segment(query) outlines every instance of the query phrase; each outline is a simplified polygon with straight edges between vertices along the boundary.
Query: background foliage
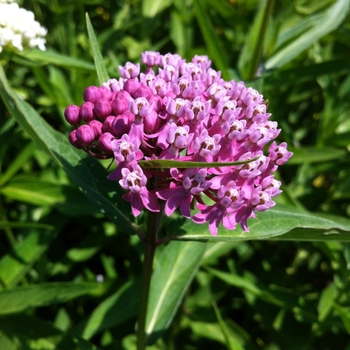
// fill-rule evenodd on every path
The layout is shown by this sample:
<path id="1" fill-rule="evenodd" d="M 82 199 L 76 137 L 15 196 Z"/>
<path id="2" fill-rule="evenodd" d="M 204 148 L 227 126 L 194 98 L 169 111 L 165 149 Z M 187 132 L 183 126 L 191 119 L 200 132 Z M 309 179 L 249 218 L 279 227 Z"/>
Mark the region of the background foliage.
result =
<path id="1" fill-rule="evenodd" d="M 269 110 L 282 129 L 280 137 L 296 155 L 279 172 L 284 190 L 275 209 L 250 222 L 251 233 L 219 231 L 219 239 L 207 243 L 174 241 L 158 248 L 147 327 L 153 349 L 335 349 L 350 349 L 350 276 L 349 216 L 350 178 L 349 158 L 350 136 L 350 24 L 348 0 L 277 1 L 237 0 L 155 0 L 99 1 L 95 0 L 65 1 L 32 0 L 21 2 L 21 6 L 34 12 L 37 20 L 48 29 L 46 53 L 34 50 L 21 53 L 1 52 L 0 158 L 0 349 L 135 349 L 134 329 L 138 305 L 143 246 L 133 233 L 144 226 L 144 217 L 134 224 L 128 205 L 122 201 L 119 186 L 106 179 L 108 162 L 100 164 L 69 146 L 66 140 L 70 128 L 64 120 L 63 111 L 68 104 L 81 104 L 84 87 L 98 82 L 86 28 L 85 13 L 89 14 L 110 77 L 119 77 L 118 66 L 128 61 L 139 61 L 141 52 L 148 50 L 178 53 L 189 60 L 196 54 L 207 54 L 225 79 L 245 80 L 246 84 L 259 89 L 270 102 Z M 161 233 L 178 239 L 209 240 L 206 228 L 176 218 L 164 220 Z"/>

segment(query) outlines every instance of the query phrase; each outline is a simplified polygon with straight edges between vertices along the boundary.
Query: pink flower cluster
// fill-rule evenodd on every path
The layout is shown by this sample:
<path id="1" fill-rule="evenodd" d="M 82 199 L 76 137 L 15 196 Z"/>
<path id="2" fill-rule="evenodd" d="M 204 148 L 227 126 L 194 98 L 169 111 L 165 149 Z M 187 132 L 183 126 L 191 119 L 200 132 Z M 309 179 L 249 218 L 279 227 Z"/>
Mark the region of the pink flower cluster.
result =
<path id="1" fill-rule="evenodd" d="M 195 56 L 189 64 L 177 54 L 162 55 L 156 52 L 144 52 L 141 59 L 147 69 L 141 74 L 139 64 L 128 63 L 120 69 L 121 79 L 111 79 L 100 87 L 90 86 L 84 92 L 84 103 L 80 106 L 70 105 L 65 111 L 66 120 L 75 128 L 71 133 L 69 139 L 72 145 L 85 151 L 97 158 L 114 157 L 117 167 L 107 178 L 117 180 L 126 193 L 122 198 L 131 203 L 133 216 L 138 216 L 144 208 L 157 213 L 165 203 L 165 212 L 169 217 L 178 207 L 182 215 L 199 224 L 208 223 L 210 232 L 216 236 L 220 221 L 226 229 L 233 230 L 239 222 L 247 232 L 247 219 L 255 217 L 254 212 L 269 209 L 276 203 L 271 199 L 280 193 L 280 183 L 272 174 L 292 156 L 284 142 L 278 145 L 274 140 L 280 132 L 275 121 L 269 121 L 270 115 L 267 111 L 267 103 L 259 92 L 245 86 L 243 82 L 223 81 L 219 72 L 212 69 L 210 60 L 205 56 Z M 144 169 L 139 161 L 153 159 L 174 160 L 185 162 L 205 162 L 206 166 L 199 167 Z M 258 159 L 240 165 L 220 166 L 212 162 L 225 162 L 246 161 L 254 158 Z M 268 155 L 262 154 L 266 145 Z"/>

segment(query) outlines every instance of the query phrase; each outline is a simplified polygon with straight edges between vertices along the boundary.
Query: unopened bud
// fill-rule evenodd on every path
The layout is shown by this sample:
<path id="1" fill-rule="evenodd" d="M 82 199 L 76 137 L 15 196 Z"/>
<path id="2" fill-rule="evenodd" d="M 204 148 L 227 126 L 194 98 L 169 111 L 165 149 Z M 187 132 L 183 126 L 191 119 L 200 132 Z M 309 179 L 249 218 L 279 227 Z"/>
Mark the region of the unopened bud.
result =
<path id="1" fill-rule="evenodd" d="M 80 123 L 81 119 L 79 112 L 80 112 L 80 108 L 78 106 L 74 105 L 69 105 L 65 110 L 64 114 L 67 121 L 67 122 L 73 126 L 77 126 Z"/>

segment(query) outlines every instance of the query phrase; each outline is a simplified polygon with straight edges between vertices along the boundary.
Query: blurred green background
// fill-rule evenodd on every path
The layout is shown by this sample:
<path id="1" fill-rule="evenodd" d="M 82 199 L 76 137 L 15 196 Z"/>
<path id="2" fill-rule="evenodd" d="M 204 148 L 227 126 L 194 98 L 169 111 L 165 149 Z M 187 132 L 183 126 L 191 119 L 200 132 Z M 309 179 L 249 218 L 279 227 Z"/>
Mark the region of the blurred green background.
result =
<path id="1" fill-rule="evenodd" d="M 12 89 L 58 131 L 67 136 L 71 128 L 64 119 L 63 110 L 70 104 L 81 104 L 83 91 L 89 85 L 99 85 L 86 29 L 85 12 L 90 16 L 110 77 L 119 77 L 118 66 L 130 61 L 139 62 L 143 50 L 178 53 L 189 61 L 195 54 L 207 54 L 226 80 L 242 81 L 260 91 L 269 102 L 269 111 L 282 129 L 279 140 L 286 141 L 294 156 L 279 172 L 283 191 L 276 203 L 291 208 L 346 218 L 350 217 L 350 117 L 350 35 L 349 0 L 278 0 L 273 1 L 241 0 L 146 0 L 108 1 L 85 0 L 72 1 L 31 0 L 17 2 L 23 7 L 34 12 L 36 20 L 48 29 L 46 51 L 1 52 L 0 60 Z M 137 281 L 142 265 L 142 246 L 138 239 L 113 224 L 88 201 L 67 175 L 43 150 L 39 149 L 0 100 L 0 349 L 135 349 L 134 331 L 138 299 Z M 350 349 L 350 247 L 348 243 L 337 241 L 305 242 L 255 241 L 209 244 L 192 283 L 175 314 L 171 325 L 154 337 L 153 349 L 330 349 Z"/>

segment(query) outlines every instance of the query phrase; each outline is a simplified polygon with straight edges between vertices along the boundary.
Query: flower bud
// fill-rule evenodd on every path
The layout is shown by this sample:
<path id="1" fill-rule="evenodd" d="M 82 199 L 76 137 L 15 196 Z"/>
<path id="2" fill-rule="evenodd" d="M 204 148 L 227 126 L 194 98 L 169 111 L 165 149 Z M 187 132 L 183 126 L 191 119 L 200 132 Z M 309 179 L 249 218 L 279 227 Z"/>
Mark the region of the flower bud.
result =
<path id="1" fill-rule="evenodd" d="M 65 110 L 64 114 L 67 121 L 67 122 L 73 126 L 77 126 L 80 123 L 81 119 L 80 114 L 79 116 L 80 109 L 78 106 L 74 105 L 69 105 Z"/>
<path id="2" fill-rule="evenodd" d="M 87 123 L 94 119 L 94 115 L 93 111 L 94 107 L 94 104 L 90 102 L 84 102 L 81 107 L 80 110 L 80 117 Z"/>
<path id="3" fill-rule="evenodd" d="M 111 114 L 112 110 L 112 108 L 111 104 L 107 99 L 101 98 L 95 104 L 94 108 L 94 112 L 96 116 L 102 119 L 104 119 Z"/>
<path id="4" fill-rule="evenodd" d="M 117 94 L 111 105 L 112 107 L 113 113 L 116 115 L 122 114 L 125 110 L 127 110 L 129 106 L 130 96 L 128 93 L 129 97 L 128 99 L 125 95 L 126 94 L 121 93 L 117 93 Z"/>
<path id="5" fill-rule="evenodd" d="M 101 98 L 104 98 L 110 101 L 111 101 L 113 95 L 112 91 L 105 86 L 101 86 L 100 88 L 99 86 L 99 90 Z"/>
<path id="6" fill-rule="evenodd" d="M 135 92 L 133 96 L 135 99 L 141 97 L 143 97 L 147 99 L 151 97 L 153 94 L 152 90 L 148 87 L 144 86 L 141 85 Z"/>
<path id="7" fill-rule="evenodd" d="M 96 138 L 97 138 L 102 134 L 102 130 L 103 124 L 100 122 L 96 120 L 91 120 L 88 125 L 94 131 L 95 137 Z"/>
<path id="8" fill-rule="evenodd" d="M 109 116 L 104 120 L 103 125 L 102 129 L 103 131 L 104 132 L 113 132 L 112 125 L 114 121 L 114 119 L 117 117 L 113 116 Z"/>
<path id="9" fill-rule="evenodd" d="M 113 152 L 112 148 L 111 141 L 115 139 L 115 138 L 111 133 L 108 132 L 102 133 L 98 139 L 98 144 L 100 149 L 104 152 L 108 154 L 112 154 Z"/>
<path id="10" fill-rule="evenodd" d="M 87 147 L 91 145 L 95 138 L 95 134 L 93 129 L 88 125 L 81 125 L 77 130 L 76 134 L 77 142 L 83 147 Z"/>
<path id="11" fill-rule="evenodd" d="M 69 141 L 74 147 L 79 149 L 84 148 L 78 143 L 76 135 L 77 131 L 77 130 L 73 130 L 69 135 Z"/>
<path id="12" fill-rule="evenodd" d="M 137 80 L 138 79 L 128 79 L 124 84 L 124 90 L 128 92 L 131 96 L 133 96 L 136 90 L 139 88 L 140 84 Z"/>
<path id="13" fill-rule="evenodd" d="M 101 94 L 99 88 L 95 86 L 89 86 L 89 87 L 85 89 L 83 96 L 84 97 L 84 101 L 87 102 L 95 103 L 101 96 Z"/>
<path id="14" fill-rule="evenodd" d="M 119 115 L 115 118 L 111 127 L 112 131 L 110 132 L 117 137 L 118 138 L 119 138 L 124 134 L 128 134 L 128 133 L 130 130 L 129 118 L 128 117 L 126 114 L 123 114 Z"/>

